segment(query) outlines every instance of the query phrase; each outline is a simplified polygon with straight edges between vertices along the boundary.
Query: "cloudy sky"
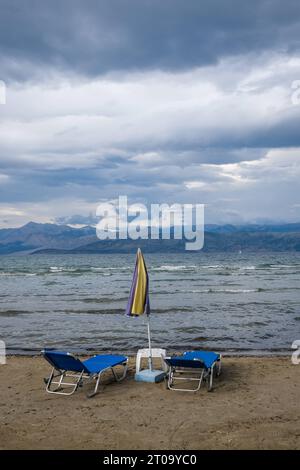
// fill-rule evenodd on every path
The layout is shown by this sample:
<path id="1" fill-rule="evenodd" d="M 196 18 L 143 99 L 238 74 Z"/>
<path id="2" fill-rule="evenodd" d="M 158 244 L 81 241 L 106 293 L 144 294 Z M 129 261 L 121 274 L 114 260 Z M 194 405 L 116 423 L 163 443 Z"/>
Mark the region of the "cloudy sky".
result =
<path id="1" fill-rule="evenodd" d="M 0 104 L 0 227 L 19 226 L 29 221 L 83 223 L 90 221 L 100 201 L 116 199 L 120 195 L 127 195 L 130 202 L 157 203 L 202 203 L 206 205 L 205 216 L 207 223 L 284 222 L 300 221 L 300 6 L 299 0 L 264 0 L 248 2 L 239 0 L 43 0 L 0 0 L 0 78 L 6 86 L 6 104 Z"/>

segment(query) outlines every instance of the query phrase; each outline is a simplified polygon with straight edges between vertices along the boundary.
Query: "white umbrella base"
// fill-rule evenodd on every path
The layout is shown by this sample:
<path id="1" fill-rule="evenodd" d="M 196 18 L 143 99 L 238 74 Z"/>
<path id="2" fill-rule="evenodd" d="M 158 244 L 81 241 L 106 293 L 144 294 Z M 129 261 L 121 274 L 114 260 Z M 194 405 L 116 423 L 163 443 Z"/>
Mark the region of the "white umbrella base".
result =
<path id="1" fill-rule="evenodd" d="M 135 380 L 139 382 L 144 382 L 155 383 L 163 381 L 166 375 L 165 371 L 159 370 L 155 370 L 145 369 L 135 374 Z"/>

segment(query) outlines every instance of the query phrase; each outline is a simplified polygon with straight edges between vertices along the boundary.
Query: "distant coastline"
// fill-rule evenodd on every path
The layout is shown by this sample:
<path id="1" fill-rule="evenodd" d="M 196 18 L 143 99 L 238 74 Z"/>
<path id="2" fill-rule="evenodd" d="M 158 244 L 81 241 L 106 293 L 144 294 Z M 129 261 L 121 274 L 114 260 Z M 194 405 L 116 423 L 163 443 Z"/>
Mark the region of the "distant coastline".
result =
<path id="1" fill-rule="evenodd" d="M 21 254 L 65 254 L 134 253 L 139 246 L 147 253 L 170 253 L 185 252 L 185 240 L 154 240 L 148 239 L 130 240 L 99 240 L 96 236 L 95 227 L 87 226 L 76 228 L 67 225 L 45 224 L 31 222 L 21 227 L 0 229 L 0 255 Z M 291 224 L 283 224 L 261 225 L 256 224 L 246 225 L 209 225 L 205 226 L 204 252 L 232 252 L 236 253 L 253 252 L 300 252 L 300 222 Z"/>

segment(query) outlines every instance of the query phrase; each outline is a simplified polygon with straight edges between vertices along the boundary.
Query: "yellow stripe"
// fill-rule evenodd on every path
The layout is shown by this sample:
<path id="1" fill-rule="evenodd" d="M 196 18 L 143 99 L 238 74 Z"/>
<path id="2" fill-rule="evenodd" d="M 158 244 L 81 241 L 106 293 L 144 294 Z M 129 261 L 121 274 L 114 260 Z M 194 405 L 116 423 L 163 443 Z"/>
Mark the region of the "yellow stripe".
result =
<path id="1" fill-rule="evenodd" d="M 141 252 L 138 252 L 138 268 L 137 283 L 134 297 L 132 307 L 132 314 L 139 315 L 143 315 L 144 311 L 146 292 L 146 286 L 147 280 L 146 271 Z"/>

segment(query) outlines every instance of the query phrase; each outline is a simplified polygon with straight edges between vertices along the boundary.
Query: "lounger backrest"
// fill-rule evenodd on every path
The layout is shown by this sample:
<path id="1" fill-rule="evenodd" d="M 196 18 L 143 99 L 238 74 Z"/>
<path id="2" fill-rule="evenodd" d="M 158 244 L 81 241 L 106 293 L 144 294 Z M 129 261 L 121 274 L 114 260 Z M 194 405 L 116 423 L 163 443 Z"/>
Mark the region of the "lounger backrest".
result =
<path id="1" fill-rule="evenodd" d="M 42 353 L 47 361 L 55 368 L 60 370 L 64 370 L 78 372 L 88 372 L 88 371 L 82 362 L 71 354 L 66 352 L 47 350 L 43 350 Z"/>
<path id="2" fill-rule="evenodd" d="M 216 354 L 215 352 L 209 351 L 188 351 L 183 353 L 184 357 L 188 359 L 197 359 L 201 360 L 205 364 L 206 368 L 211 368 L 214 364 L 215 362 L 220 360 L 220 354 Z"/>
<path id="3" fill-rule="evenodd" d="M 205 364 L 200 360 L 186 359 L 178 357 L 170 357 L 164 359 L 166 363 L 170 366 L 176 367 L 191 368 L 205 368 Z"/>

